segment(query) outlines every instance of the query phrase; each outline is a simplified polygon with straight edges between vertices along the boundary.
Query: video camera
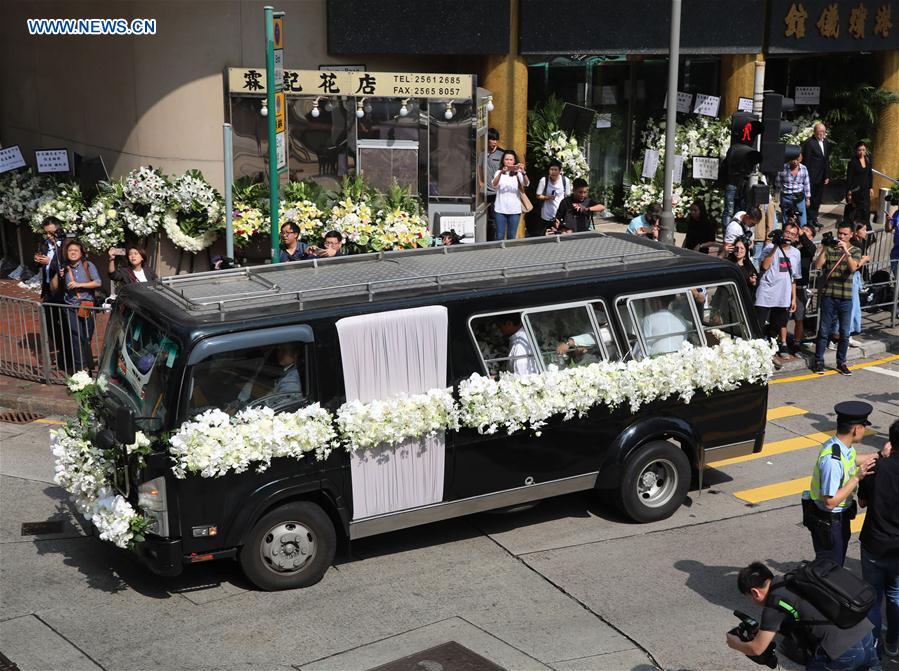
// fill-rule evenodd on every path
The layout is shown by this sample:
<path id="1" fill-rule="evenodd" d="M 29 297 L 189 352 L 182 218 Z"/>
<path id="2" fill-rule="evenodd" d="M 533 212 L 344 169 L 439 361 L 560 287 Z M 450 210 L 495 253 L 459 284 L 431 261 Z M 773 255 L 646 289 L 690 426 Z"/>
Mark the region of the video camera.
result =
<path id="1" fill-rule="evenodd" d="M 784 233 L 782 229 L 776 229 L 771 232 L 769 237 L 773 245 L 779 247 L 786 243 L 786 239 Z"/>
<path id="2" fill-rule="evenodd" d="M 821 244 L 826 247 L 837 247 L 839 243 L 835 238 L 833 232 L 827 231 L 822 235 L 822 239 Z"/>
<path id="3" fill-rule="evenodd" d="M 732 614 L 740 620 L 739 625 L 727 633 L 737 636 L 742 642 L 748 642 L 754 639 L 759 629 L 759 624 L 757 620 L 735 609 Z M 772 669 L 777 668 L 778 664 L 777 657 L 775 653 L 776 643 L 772 640 L 768 647 L 762 654 L 753 656 L 747 655 L 749 659 L 758 664 L 767 666 Z"/>
<path id="4" fill-rule="evenodd" d="M 754 243 L 754 233 L 751 229 L 743 233 L 743 235 L 739 236 L 736 240 L 742 240 L 749 254 L 751 253 Z"/>

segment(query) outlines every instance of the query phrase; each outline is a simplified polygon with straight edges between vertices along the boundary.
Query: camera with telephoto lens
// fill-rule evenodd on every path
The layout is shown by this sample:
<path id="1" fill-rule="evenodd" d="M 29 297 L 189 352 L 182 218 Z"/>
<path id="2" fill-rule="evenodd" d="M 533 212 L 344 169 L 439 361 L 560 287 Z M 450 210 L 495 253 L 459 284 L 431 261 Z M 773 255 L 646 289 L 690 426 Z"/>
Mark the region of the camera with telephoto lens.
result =
<path id="1" fill-rule="evenodd" d="M 822 235 L 822 245 L 826 247 L 837 247 L 839 243 L 835 238 L 832 232 L 828 231 Z"/>
<path id="2" fill-rule="evenodd" d="M 773 245 L 778 246 L 785 244 L 786 240 L 783 230 L 779 229 L 774 229 L 771 233 L 769 237 Z"/>
<path id="3" fill-rule="evenodd" d="M 742 240 L 746 249 L 751 251 L 754 243 L 754 231 L 750 230 L 746 231 L 742 235 L 735 240 Z"/>
<path id="4" fill-rule="evenodd" d="M 746 642 L 752 641 L 758 632 L 759 628 L 759 624 L 757 620 L 735 609 L 733 613 L 740 621 L 740 625 L 727 632 L 738 637 L 741 641 Z M 777 668 L 778 663 L 776 654 L 775 653 L 776 643 L 772 640 L 764 652 L 759 655 L 746 655 L 749 659 L 758 664 L 767 666 L 772 669 Z"/>

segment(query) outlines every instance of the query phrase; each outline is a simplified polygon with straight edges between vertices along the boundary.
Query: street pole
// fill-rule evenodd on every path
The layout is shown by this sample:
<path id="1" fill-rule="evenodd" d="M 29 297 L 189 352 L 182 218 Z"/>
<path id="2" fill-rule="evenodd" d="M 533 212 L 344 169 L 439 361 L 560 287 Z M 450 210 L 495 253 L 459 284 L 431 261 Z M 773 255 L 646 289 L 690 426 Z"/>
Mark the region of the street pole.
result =
<path id="1" fill-rule="evenodd" d="M 279 263 L 279 223 L 278 218 L 279 196 L 279 177 L 276 140 L 275 98 L 274 45 L 273 6 L 264 6 L 265 35 L 266 83 L 268 135 L 268 156 L 271 226 L 271 255 L 272 263 Z"/>
<path id="2" fill-rule="evenodd" d="M 235 259 L 234 250 L 233 214 L 232 199 L 233 175 L 233 158 L 232 127 L 230 123 L 223 123 L 224 172 L 224 188 L 226 227 L 226 258 Z"/>
<path id="3" fill-rule="evenodd" d="M 660 242 L 667 244 L 673 244 L 675 227 L 672 198 L 673 186 L 674 147 L 677 105 L 677 86 L 679 66 L 679 53 L 681 10 L 681 0 L 671 0 L 671 26 L 669 58 L 666 129 L 664 175 L 663 211 L 661 216 L 660 235 Z"/>

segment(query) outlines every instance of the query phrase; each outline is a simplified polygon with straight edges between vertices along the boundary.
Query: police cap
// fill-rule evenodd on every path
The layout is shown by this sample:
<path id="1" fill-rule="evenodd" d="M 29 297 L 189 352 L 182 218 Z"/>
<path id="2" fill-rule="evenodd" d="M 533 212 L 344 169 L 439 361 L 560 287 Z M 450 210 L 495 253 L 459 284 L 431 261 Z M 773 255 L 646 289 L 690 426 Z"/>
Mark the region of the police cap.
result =
<path id="1" fill-rule="evenodd" d="M 837 415 L 837 423 L 852 424 L 859 424 L 865 426 L 870 426 L 872 422 L 868 421 L 868 417 L 873 411 L 873 407 L 868 403 L 861 401 L 846 401 L 838 403 L 833 407 Z"/>

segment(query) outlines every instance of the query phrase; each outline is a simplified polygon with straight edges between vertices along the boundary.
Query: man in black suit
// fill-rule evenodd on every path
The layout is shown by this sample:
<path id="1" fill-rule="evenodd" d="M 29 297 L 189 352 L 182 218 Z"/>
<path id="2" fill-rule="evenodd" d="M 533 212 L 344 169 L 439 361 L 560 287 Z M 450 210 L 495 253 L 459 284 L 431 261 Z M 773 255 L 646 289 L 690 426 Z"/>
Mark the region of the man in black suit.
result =
<path id="1" fill-rule="evenodd" d="M 829 170 L 828 165 L 832 143 L 826 139 L 826 128 L 824 124 L 819 122 L 814 125 L 814 134 L 802 146 L 802 160 L 808 171 L 811 194 L 811 200 L 807 215 L 807 220 L 820 227 L 818 220 L 818 211 L 822 202 L 825 185 L 829 184 Z"/>

